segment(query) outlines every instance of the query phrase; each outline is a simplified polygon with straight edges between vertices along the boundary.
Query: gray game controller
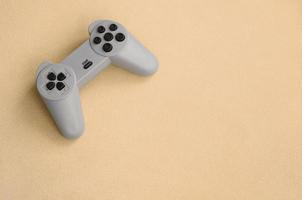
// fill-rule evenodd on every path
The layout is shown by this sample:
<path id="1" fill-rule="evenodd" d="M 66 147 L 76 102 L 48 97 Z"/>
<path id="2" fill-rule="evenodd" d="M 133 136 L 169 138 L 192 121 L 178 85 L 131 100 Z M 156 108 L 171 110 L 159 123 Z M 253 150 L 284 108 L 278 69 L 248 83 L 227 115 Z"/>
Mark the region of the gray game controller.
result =
<path id="1" fill-rule="evenodd" d="M 54 64 L 48 61 L 41 64 L 38 69 L 36 83 L 37 89 L 41 97 L 46 105 L 62 135 L 67 138 L 78 138 L 84 131 L 84 120 L 80 102 L 79 89 L 90 80 L 94 78 L 101 70 L 111 64 L 118 66 L 136 74 L 146 76 L 155 73 L 158 67 L 158 62 L 154 55 L 148 50 L 137 40 L 119 23 L 109 20 L 99 20 L 92 23 L 89 27 L 90 38 L 86 41 L 69 55 L 59 64 Z"/>

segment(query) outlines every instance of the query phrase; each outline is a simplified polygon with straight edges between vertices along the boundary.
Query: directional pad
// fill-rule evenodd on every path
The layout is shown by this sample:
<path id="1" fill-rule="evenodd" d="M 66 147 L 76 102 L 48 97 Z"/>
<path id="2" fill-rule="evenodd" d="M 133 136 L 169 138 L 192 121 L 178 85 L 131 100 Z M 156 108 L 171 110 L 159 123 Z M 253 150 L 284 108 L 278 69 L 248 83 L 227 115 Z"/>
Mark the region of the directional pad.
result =
<path id="1" fill-rule="evenodd" d="M 69 94 L 72 92 L 74 87 L 77 87 L 77 82 L 76 75 L 72 67 L 60 63 L 56 64 L 51 63 L 49 62 L 45 62 L 40 65 L 41 70 L 39 71 L 36 79 L 36 83 L 37 89 L 40 95 L 41 96 L 46 99 L 51 101 L 54 100 L 61 100 L 65 98 Z M 48 80 L 50 79 L 55 79 L 53 80 Z"/>
<path id="2" fill-rule="evenodd" d="M 55 86 L 55 83 L 53 82 L 48 82 L 46 85 L 46 86 L 48 90 L 52 90 Z"/>
<path id="3" fill-rule="evenodd" d="M 58 90 L 62 90 L 65 86 L 66 85 L 62 82 L 57 82 L 56 87 Z"/>
<path id="4" fill-rule="evenodd" d="M 52 72 L 51 72 L 47 75 L 47 79 L 51 81 L 55 80 L 56 79 L 56 75 Z"/>
<path id="5" fill-rule="evenodd" d="M 59 73 L 57 77 L 58 82 L 59 81 L 61 81 L 65 80 L 66 76 L 64 73 Z"/>
<path id="6" fill-rule="evenodd" d="M 65 84 L 61 81 L 64 81 L 65 80 L 67 76 L 62 72 L 58 73 L 58 75 L 57 75 L 53 72 L 49 72 L 47 75 L 47 79 L 50 81 L 46 83 L 46 87 L 48 90 L 52 90 L 56 87 L 59 90 L 63 90 L 61 89 L 65 88 Z"/>

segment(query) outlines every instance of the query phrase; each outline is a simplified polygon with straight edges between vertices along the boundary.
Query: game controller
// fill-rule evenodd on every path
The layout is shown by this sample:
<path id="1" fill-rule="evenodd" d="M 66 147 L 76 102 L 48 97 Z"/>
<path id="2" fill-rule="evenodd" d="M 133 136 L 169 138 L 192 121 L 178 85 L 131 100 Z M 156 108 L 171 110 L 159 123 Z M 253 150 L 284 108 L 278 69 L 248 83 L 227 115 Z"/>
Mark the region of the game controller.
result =
<path id="1" fill-rule="evenodd" d="M 158 67 L 158 62 L 154 55 L 139 42 L 132 34 L 127 31 L 125 27 L 118 23 L 110 20 L 97 20 L 90 25 L 88 29 L 90 38 L 77 48 L 60 63 L 56 64 L 46 61 L 40 65 L 37 74 L 36 83 L 37 89 L 53 118 L 58 128 L 64 137 L 72 139 L 81 136 L 84 131 L 84 120 L 80 100 L 79 89 L 106 67 L 111 64 L 125 69 L 136 74 L 145 76 L 150 75 L 156 72 Z"/>

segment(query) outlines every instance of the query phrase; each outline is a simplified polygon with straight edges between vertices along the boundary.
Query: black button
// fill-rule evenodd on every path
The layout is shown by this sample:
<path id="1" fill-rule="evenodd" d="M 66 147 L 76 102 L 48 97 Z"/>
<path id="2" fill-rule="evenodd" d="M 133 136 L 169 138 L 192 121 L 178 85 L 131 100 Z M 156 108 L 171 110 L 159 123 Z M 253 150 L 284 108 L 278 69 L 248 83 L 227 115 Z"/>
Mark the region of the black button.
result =
<path id="1" fill-rule="evenodd" d="M 52 72 L 48 74 L 47 77 L 48 79 L 52 81 L 56 79 L 56 75 Z"/>
<path id="2" fill-rule="evenodd" d="M 106 33 L 104 36 L 104 40 L 109 41 L 111 41 L 113 39 L 113 35 L 110 33 Z"/>
<path id="3" fill-rule="evenodd" d="M 95 37 L 93 40 L 94 43 L 97 44 L 101 43 L 101 38 L 99 37 Z"/>
<path id="4" fill-rule="evenodd" d="M 89 61 L 85 63 L 83 67 L 84 69 L 88 69 L 89 67 L 93 65 L 93 62 L 91 61 Z"/>
<path id="5" fill-rule="evenodd" d="M 111 24 L 109 27 L 110 30 L 113 31 L 117 30 L 117 28 L 118 28 L 116 24 Z"/>
<path id="6" fill-rule="evenodd" d="M 46 86 L 48 90 L 52 90 L 55 86 L 55 83 L 53 82 L 48 82 L 46 85 Z"/>
<path id="7" fill-rule="evenodd" d="M 62 90 L 65 86 L 66 85 L 62 82 L 58 82 L 56 85 L 56 86 L 58 90 Z"/>
<path id="8" fill-rule="evenodd" d="M 66 77 L 66 75 L 62 73 L 59 73 L 57 77 L 57 78 L 59 81 L 63 81 Z"/>
<path id="9" fill-rule="evenodd" d="M 118 33 L 117 35 L 116 33 L 115 39 L 120 42 L 124 41 L 125 39 L 125 35 L 122 33 Z"/>
<path id="10" fill-rule="evenodd" d="M 105 27 L 104 26 L 100 26 L 97 28 L 97 32 L 100 33 L 104 33 L 105 31 Z"/>
<path id="11" fill-rule="evenodd" d="M 103 46 L 103 50 L 106 52 L 110 52 L 112 49 L 113 48 L 111 44 L 109 43 L 105 43 Z"/>

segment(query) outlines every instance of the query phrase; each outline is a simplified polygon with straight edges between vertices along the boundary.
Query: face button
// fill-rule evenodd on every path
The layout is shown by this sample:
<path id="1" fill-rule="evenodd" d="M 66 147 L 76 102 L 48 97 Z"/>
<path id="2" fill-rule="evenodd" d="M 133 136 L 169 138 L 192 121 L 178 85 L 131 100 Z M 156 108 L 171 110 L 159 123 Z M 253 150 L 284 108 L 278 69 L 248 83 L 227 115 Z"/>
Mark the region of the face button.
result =
<path id="1" fill-rule="evenodd" d="M 66 75 L 62 73 L 59 73 L 57 77 L 57 78 L 59 81 L 63 81 L 66 77 Z"/>
<path id="2" fill-rule="evenodd" d="M 56 79 L 56 75 L 52 72 L 47 75 L 47 79 L 52 81 Z"/>
<path id="3" fill-rule="evenodd" d="M 109 27 L 110 30 L 113 31 L 117 30 L 117 28 L 118 28 L 116 24 L 111 24 Z"/>
<path id="4" fill-rule="evenodd" d="M 58 90 L 62 90 L 65 86 L 66 85 L 62 82 L 57 82 L 56 87 Z"/>
<path id="5" fill-rule="evenodd" d="M 97 32 L 100 33 L 104 33 L 105 31 L 105 27 L 104 26 L 100 26 L 97 28 Z"/>
<path id="6" fill-rule="evenodd" d="M 117 35 L 116 33 L 115 39 L 119 42 L 121 42 L 125 40 L 125 35 L 122 33 L 118 33 Z"/>
<path id="7" fill-rule="evenodd" d="M 97 44 L 101 43 L 101 38 L 99 37 L 95 37 L 93 40 L 94 43 Z"/>
<path id="8" fill-rule="evenodd" d="M 52 90 L 55 86 L 55 83 L 53 82 L 48 82 L 46 85 L 46 86 L 48 90 Z"/>
<path id="9" fill-rule="evenodd" d="M 109 43 L 105 43 L 103 46 L 103 50 L 106 52 L 110 52 L 112 49 L 113 48 L 111 44 Z"/>
<path id="10" fill-rule="evenodd" d="M 109 41 L 111 41 L 113 39 L 113 35 L 110 33 L 106 33 L 104 36 L 104 40 Z"/>

